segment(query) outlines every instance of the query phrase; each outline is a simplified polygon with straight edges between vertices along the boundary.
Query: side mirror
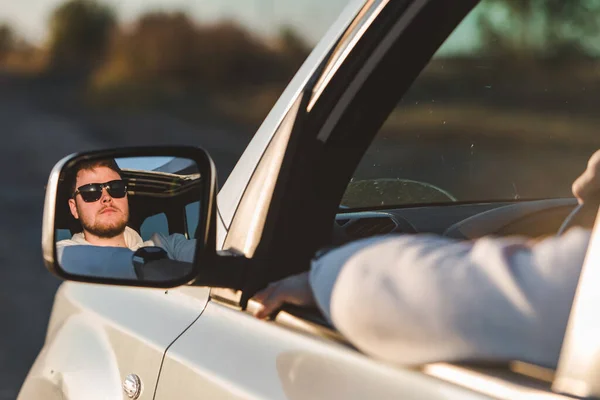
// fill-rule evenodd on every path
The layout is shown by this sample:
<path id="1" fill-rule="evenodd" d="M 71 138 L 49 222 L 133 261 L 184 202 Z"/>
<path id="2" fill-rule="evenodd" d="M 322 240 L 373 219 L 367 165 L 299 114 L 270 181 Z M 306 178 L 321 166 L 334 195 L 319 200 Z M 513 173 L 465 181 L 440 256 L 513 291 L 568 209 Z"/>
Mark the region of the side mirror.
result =
<path id="1" fill-rule="evenodd" d="M 70 155 L 57 163 L 50 174 L 46 190 L 43 219 L 42 246 L 45 265 L 54 274 L 64 279 L 83 282 L 164 288 L 174 287 L 192 282 L 198 277 L 201 265 L 210 265 L 216 256 L 216 176 L 214 164 L 206 151 L 193 147 L 164 147 L 160 146 L 111 149 Z"/>

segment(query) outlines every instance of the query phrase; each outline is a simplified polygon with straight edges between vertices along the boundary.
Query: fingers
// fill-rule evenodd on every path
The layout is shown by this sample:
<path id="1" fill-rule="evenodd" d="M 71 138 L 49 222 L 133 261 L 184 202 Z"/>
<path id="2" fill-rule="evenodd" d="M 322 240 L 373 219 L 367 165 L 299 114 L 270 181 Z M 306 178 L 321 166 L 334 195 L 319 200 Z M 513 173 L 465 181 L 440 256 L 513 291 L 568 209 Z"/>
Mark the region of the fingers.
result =
<path id="1" fill-rule="evenodd" d="M 301 306 L 313 306 L 315 302 L 309 283 L 308 273 L 302 273 L 297 275 L 291 276 L 277 282 L 272 283 L 263 290 L 255 295 L 253 299 L 262 304 L 258 308 L 253 314 L 258 318 L 262 319 L 266 318 L 282 307 L 284 303 L 288 303 Z"/>
<path id="2" fill-rule="evenodd" d="M 255 294 L 252 298 L 254 300 L 261 303 L 275 290 L 275 286 L 277 286 L 273 283 L 271 283 L 264 289 Z"/>
<path id="3" fill-rule="evenodd" d="M 255 311 L 254 316 L 260 319 L 266 319 L 278 309 L 282 306 L 286 299 L 286 295 L 280 290 L 280 286 L 279 282 L 270 285 L 264 290 L 258 293 L 253 298 L 261 304 L 257 310 Z"/>
<path id="4" fill-rule="evenodd" d="M 594 195 L 600 191 L 600 150 L 594 153 L 589 159 L 586 170 L 573 182 L 572 189 L 573 194 L 577 199 L 580 204 L 590 197 Z"/>
<path id="5" fill-rule="evenodd" d="M 572 186 L 572 193 L 577 199 L 580 204 L 583 203 L 584 199 L 586 196 L 589 189 L 590 183 L 590 178 L 586 171 L 580 176 L 575 180 Z"/>
<path id="6" fill-rule="evenodd" d="M 590 170 L 586 170 L 583 174 L 576 179 L 572 186 L 572 190 L 573 194 L 578 200 L 580 204 L 582 203 L 592 195 L 600 190 L 600 179 L 594 172 Z"/>

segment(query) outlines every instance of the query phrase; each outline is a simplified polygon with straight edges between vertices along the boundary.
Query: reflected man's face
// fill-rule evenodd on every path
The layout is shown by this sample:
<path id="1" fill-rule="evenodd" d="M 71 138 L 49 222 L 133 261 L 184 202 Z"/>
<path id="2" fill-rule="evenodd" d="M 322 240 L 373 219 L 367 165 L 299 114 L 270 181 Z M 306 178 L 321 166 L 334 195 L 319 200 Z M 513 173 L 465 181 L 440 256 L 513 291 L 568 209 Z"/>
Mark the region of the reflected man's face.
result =
<path id="1" fill-rule="evenodd" d="M 127 196 L 120 198 L 114 198 L 110 196 L 105 188 L 103 188 L 101 198 L 97 201 L 88 203 L 84 202 L 80 194 L 73 199 L 69 200 L 70 211 L 75 218 L 79 220 L 85 233 L 89 233 L 100 238 L 113 238 L 123 233 L 129 218 L 129 212 Z M 76 178 L 76 188 L 92 183 L 104 183 L 121 178 L 117 172 L 107 167 L 100 166 L 92 169 L 79 171 Z"/>

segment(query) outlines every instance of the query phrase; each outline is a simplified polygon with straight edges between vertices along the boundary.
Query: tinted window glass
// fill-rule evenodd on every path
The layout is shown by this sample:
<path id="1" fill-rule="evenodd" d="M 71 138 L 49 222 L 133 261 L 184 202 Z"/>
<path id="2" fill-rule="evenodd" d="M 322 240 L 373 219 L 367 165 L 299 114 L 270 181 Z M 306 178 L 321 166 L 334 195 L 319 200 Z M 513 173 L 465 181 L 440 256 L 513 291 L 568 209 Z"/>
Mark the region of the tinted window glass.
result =
<path id="1" fill-rule="evenodd" d="M 62 241 L 60 240 L 70 239 L 72 236 L 69 230 L 67 229 L 57 229 L 56 232 L 56 241 Z"/>
<path id="2" fill-rule="evenodd" d="M 153 233 L 162 233 L 169 236 L 169 230 L 167 217 L 164 213 L 160 213 L 152 216 L 145 219 L 140 228 L 140 233 L 144 241 L 149 240 Z"/>
<path id="3" fill-rule="evenodd" d="M 489 201 L 564 197 L 571 196 L 571 183 L 582 172 L 590 155 L 600 147 L 598 100 L 600 93 L 599 57 L 600 53 L 600 1 L 531 1 L 485 0 L 480 3 L 445 42 L 388 118 L 356 170 L 342 203 L 354 207 L 462 201 Z"/>

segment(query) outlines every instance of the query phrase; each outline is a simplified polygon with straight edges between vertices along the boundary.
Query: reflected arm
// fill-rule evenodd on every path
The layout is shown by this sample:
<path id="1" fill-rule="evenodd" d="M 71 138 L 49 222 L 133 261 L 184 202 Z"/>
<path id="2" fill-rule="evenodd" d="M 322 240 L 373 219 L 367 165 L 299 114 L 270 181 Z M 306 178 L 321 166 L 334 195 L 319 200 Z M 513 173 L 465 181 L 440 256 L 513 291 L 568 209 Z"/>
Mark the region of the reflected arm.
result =
<path id="1" fill-rule="evenodd" d="M 151 240 L 155 245 L 160 247 L 167 251 L 169 257 L 173 260 L 189 262 L 189 263 L 193 262 L 196 248 L 196 239 L 188 239 L 183 235 L 178 233 L 167 236 L 161 233 L 156 233 L 152 235 Z"/>

